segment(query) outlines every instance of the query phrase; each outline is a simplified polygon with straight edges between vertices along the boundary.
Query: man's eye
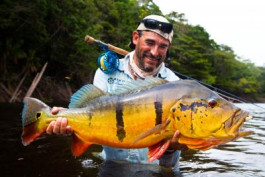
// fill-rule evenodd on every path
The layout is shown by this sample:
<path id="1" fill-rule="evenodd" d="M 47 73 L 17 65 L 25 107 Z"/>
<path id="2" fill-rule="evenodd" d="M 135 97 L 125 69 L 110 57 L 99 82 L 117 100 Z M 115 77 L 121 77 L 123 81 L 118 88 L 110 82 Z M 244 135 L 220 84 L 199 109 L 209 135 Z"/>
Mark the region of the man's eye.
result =
<path id="1" fill-rule="evenodd" d="M 153 42 L 149 41 L 146 41 L 146 44 L 149 45 L 153 45 Z"/>
<path id="2" fill-rule="evenodd" d="M 161 45 L 160 48 L 163 49 L 167 49 L 168 46 L 165 45 Z"/>

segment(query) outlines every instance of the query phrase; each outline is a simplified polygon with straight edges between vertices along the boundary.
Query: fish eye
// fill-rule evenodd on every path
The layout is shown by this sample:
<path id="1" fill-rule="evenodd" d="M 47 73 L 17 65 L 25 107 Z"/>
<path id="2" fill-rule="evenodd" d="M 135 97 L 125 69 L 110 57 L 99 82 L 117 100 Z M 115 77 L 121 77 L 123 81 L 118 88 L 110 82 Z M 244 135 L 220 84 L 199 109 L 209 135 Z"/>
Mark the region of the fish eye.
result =
<path id="1" fill-rule="evenodd" d="M 41 117 L 42 113 L 43 112 L 37 112 L 36 115 L 36 119 L 39 119 Z"/>
<path id="2" fill-rule="evenodd" d="M 212 108 L 216 106 L 217 105 L 217 101 L 215 99 L 211 99 L 208 101 L 208 105 Z"/>

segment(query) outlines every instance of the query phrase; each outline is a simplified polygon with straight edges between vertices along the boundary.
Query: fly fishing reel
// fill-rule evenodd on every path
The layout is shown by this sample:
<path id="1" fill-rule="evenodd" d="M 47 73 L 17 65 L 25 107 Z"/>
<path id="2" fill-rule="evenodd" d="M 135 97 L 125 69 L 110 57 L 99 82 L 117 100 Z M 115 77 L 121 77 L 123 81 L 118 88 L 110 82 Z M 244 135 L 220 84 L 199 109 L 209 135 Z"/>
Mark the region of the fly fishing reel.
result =
<path id="1" fill-rule="evenodd" d="M 98 58 L 98 65 L 101 70 L 105 73 L 108 74 L 112 73 L 118 69 L 119 63 L 119 59 L 115 52 L 113 52 L 109 50 L 107 51 L 106 52 L 101 54 Z"/>

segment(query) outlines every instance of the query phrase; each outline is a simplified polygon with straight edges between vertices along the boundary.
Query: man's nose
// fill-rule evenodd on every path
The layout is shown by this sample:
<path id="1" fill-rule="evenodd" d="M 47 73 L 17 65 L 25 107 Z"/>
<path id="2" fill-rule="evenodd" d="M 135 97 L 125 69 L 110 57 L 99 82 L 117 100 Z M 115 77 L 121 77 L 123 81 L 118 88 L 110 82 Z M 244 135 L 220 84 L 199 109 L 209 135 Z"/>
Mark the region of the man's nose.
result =
<path id="1" fill-rule="evenodd" d="M 150 49 L 152 50 L 150 51 L 153 56 L 158 56 L 159 54 L 158 46 L 154 45 L 156 46 L 154 46 Z"/>

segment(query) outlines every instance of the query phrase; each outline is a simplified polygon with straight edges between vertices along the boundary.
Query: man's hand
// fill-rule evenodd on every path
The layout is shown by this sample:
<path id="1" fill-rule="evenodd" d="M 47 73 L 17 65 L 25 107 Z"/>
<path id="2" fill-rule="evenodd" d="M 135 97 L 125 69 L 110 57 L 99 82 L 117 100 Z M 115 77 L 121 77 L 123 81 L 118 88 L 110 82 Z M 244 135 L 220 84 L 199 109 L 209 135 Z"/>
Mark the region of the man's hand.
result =
<path id="1" fill-rule="evenodd" d="M 46 133 L 52 135 L 50 134 L 54 134 L 52 133 L 62 135 L 68 136 L 72 134 L 73 132 L 70 126 L 68 125 L 67 124 L 67 119 L 63 117 L 58 117 L 56 121 L 52 121 L 48 126 L 46 130 Z M 58 107 L 54 107 L 51 109 L 51 113 L 53 114 L 57 114 L 60 110 L 62 110 L 66 108 Z"/>
<path id="2" fill-rule="evenodd" d="M 178 138 L 180 134 L 180 132 L 178 129 L 174 134 L 173 139 L 172 137 L 171 142 L 168 148 L 168 150 L 179 150 L 184 151 L 188 150 L 188 147 L 185 145 L 178 143 Z"/>

